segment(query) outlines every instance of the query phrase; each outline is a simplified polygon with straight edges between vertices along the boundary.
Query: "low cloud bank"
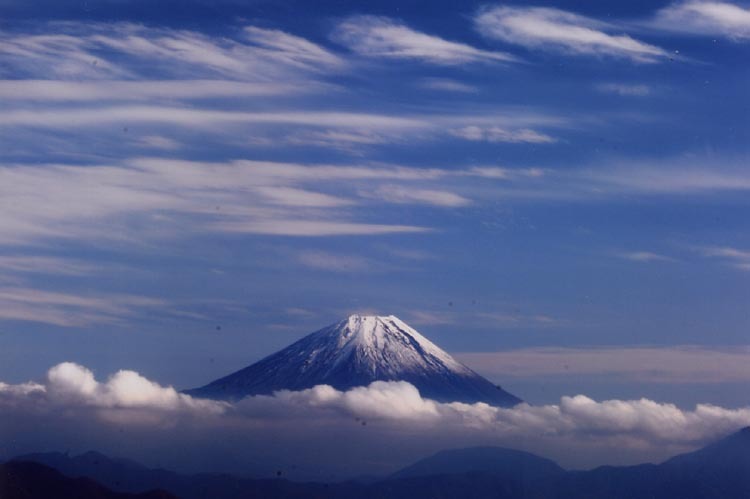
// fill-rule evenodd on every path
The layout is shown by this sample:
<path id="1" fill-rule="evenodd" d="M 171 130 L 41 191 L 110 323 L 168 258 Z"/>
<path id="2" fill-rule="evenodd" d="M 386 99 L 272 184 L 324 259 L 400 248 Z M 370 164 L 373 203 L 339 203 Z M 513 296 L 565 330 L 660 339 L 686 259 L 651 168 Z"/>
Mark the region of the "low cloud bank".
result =
<path id="1" fill-rule="evenodd" d="M 149 380 L 133 371 L 122 370 L 99 382 L 88 368 L 68 362 L 51 367 L 44 382 L 16 384 L 0 383 L 0 437 L 12 437 L 13 445 L 0 449 L 5 454 L 86 446 L 151 461 L 166 467 L 199 469 L 209 463 L 224 469 L 221 457 L 243 469 L 263 456 L 266 461 L 307 463 L 307 471 L 322 470 L 349 473 L 372 471 L 372 460 L 379 460 L 377 470 L 388 470 L 441 448 L 484 444 L 521 447 L 562 460 L 567 465 L 596 465 L 615 446 L 626 459 L 663 458 L 673 453 L 697 447 L 750 424 L 750 407 L 731 409 L 701 403 L 691 410 L 646 399 L 597 401 L 583 395 L 562 398 L 558 404 L 535 406 L 521 404 L 512 408 L 498 408 L 486 404 L 442 403 L 423 398 L 414 386 L 405 382 L 377 382 L 343 392 L 325 385 L 299 391 L 281 391 L 272 395 L 248 397 L 234 404 L 194 398 Z"/>

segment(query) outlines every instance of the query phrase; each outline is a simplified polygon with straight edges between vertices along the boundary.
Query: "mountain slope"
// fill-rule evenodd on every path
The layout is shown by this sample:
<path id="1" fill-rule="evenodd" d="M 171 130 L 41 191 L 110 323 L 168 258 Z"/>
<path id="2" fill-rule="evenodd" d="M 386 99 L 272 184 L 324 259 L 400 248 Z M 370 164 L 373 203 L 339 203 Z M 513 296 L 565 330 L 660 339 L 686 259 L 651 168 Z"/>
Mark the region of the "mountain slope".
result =
<path id="1" fill-rule="evenodd" d="M 341 390 L 369 384 L 374 381 L 408 381 L 418 388 L 422 396 L 440 401 L 483 402 L 500 406 L 512 406 L 522 401 L 493 384 L 453 358 L 415 330 L 394 316 L 366 316 L 352 315 L 347 319 L 308 335 L 290 346 L 246 368 L 199 388 L 185 391 L 192 396 L 221 399 L 238 399 L 248 395 L 269 394 L 281 389 L 300 390 L 324 383 Z"/>

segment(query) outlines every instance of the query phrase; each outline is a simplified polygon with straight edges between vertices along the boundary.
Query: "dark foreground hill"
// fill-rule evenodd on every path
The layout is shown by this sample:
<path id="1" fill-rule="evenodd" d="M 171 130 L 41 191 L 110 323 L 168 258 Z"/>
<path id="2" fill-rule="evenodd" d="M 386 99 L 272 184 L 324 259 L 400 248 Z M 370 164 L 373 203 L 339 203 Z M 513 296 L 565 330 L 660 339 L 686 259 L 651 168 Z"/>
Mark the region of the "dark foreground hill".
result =
<path id="1" fill-rule="evenodd" d="M 133 494 L 113 491 L 99 484 L 91 478 L 67 476 L 52 468 L 36 462 L 16 461 L 0 465 L 0 499 L 40 499 L 44 498 L 65 499 L 171 499 L 177 497 L 172 494 L 162 491 L 152 491 Z"/>
<path id="2" fill-rule="evenodd" d="M 88 477 L 116 490 L 124 492 L 163 489 L 186 499 L 211 498 L 259 498 L 276 499 L 313 498 L 342 499 L 355 497 L 363 499 L 439 499 L 444 498 L 491 499 L 750 499 L 750 428 L 746 428 L 695 452 L 679 455 L 662 463 L 620 467 L 606 466 L 587 471 L 565 471 L 552 461 L 524 452 L 509 449 L 486 447 L 442 451 L 385 478 L 367 483 L 352 482 L 338 483 L 296 483 L 281 479 L 248 479 L 218 474 L 183 475 L 162 470 L 152 470 L 127 461 L 114 460 L 93 452 L 75 457 L 59 454 L 39 454 L 22 457 L 52 466 L 70 477 Z M 8 496 L 9 497 L 53 497 L 41 495 Z M 116 496 L 80 495 L 75 497 L 120 497 Z"/>

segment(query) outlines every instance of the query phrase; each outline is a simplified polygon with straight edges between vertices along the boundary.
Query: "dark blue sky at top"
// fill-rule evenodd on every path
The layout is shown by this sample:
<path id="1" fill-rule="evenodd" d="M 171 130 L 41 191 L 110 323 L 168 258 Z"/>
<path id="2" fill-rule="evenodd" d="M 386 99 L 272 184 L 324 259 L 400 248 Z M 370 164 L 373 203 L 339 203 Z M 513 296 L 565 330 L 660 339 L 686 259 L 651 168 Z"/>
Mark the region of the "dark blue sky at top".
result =
<path id="1" fill-rule="evenodd" d="M 107 26 L 141 25 L 151 41 L 183 30 L 212 41 L 241 40 L 244 26 L 275 30 L 306 39 L 344 61 L 339 67 L 280 68 L 279 78 L 231 69 L 225 73 L 139 53 L 97 48 L 96 57 L 131 70 L 118 75 L 49 69 L 66 56 L 41 56 L 28 64 L 0 55 L 0 79 L 86 82 L 180 80 L 270 81 L 328 85 L 324 90 L 259 96 L 231 95 L 121 100 L 117 97 L 79 100 L 4 98 L 0 112 L 22 117 L 1 124 L 0 161 L 7 172 L 43 165 L 23 180 L 30 188 L 50 191 L 22 207 L 29 218 L 3 220 L 0 271 L 0 379 L 18 381 L 35 377 L 53 363 L 73 359 L 104 373 L 127 366 L 179 387 L 196 385 L 240 367 L 354 311 L 397 315 L 452 352 L 481 352 L 538 347 L 588 348 L 626 346 L 729 348 L 747 344 L 750 268 L 748 143 L 750 30 L 702 32 L 650 24 L 659 10 L 680 2 L 541 1 L 536 4 L 596 20 L 595 29 L 615 36 L 623 34 L 664 51 L 652 61 L 637 61 L 631 53 L 593 53 L 493 38 L 477 31 L 473 17 L 499 3 L 459 2 L 227 1 L 223 2 L 73 1 L 20 2 L 0 0 L 2 43 L 69 30 L 79 37 L 127 34 Z M 292 182 L 293 187 L 348 200 L 338 205 L 300 205 L 282 188 L 274 205 L 249 206 L 273 222 L 292 219 L 419 227 L 425 232 L 326 235 L 270 234 L 260 231 L 202 230 L 207 221 L 224 221 L 224 205 L 184 208 L 182 204 L 139 210 L 140 197 L 110 213 L 94 203 L 90 212 L 54 217 L 55 186 L 42 182 L 46 165 L 131 167 L 134 157 L 212 163 L 246 160 L 306 164 L 449 171 L 438 179 L 325 179 Z M 191 118 L 165 123 L 152 119 L 100 120 L 93 124 L 39 124 L 25 114 L 100 111 L 108 106 L 196 109 L 231 113 L 344 112 L 423 120 L 417 132 L 361 125 L 192 123 Z M 485 51 L 511 53 L 519 62 L 470 61 L 439 65 L 423 57 L 379 57 L 361 53 L 331 35 L 341 23 L 358 15 L 383 16 L 409 29 Z M 466 139 L 471 126 L 513 134 L 529 129 L 549 139 Z M 19 269 L 18 259 L 37 257 L 83 265 L 85 270 L 63 272 L 56 268 Z M 208 185 L 185 194 L 180 204 L 210 198 L 223 188 Z M 504 168 L 509 180 L 461 173 L 478 167 Z M 57 189 L 80 188 L 84 204 L 99 187 L 75 179 Z M 158 305 L 123 304 L 135 296 L 152 298 Z M 734 386 L 715 400 L 737 401 Z M 15 312 L 44 306 L 50 316 Z M 174 188 L 181 189 L 179 166 L 172 166 Z M 238 206 L 256 194 L 251 190 L 234 198 Z M 505 7 L 529 8 L 528 2 L 504 2 Z M 580 379 L 560 389 L 576 391 Z M 60 226 L 74 237 L 51 233 Z"/>

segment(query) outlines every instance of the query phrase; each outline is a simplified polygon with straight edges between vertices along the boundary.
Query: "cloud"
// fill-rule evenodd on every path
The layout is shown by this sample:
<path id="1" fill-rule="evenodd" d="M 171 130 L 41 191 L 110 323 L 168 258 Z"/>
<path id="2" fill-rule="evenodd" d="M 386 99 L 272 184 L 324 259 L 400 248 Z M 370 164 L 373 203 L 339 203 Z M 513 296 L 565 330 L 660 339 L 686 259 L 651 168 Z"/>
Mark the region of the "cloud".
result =
<path id="1" fill-rule="evenodd" d="M 378 178 L 405 181 L 417 181 L 446 176 L 447 172 L 403 168 L 336 166 L 244 161 L 221 163 L 209 163 L 143 158 L 119 166 L 95 165 L 13 165 L 0 167 L 0 193 L 8 205 L 0 217 L 0 230 L 5 244 L 18 244 L 41 239 L 103 238 L 133 243 L 155 237 L 161 239 L 222 232 L 300 236 L 367 235 L 412 232 L 426 232 L 427 228 L 397 224 L 359 222 L 354 214 L 343 210 L 357 205 L 357 200 L 324 192 L 331 189 L 330 181 L 339 183 L 344 194 L 347 182 Z M 347 187 L 355 197 L 357 185 Z"/>
<path id="2" fill-rule="evenodd" d="M 456 137 L 475 142 L 481 141 L 495 143 L 523 143 L 540 144 L 555 143 L 556 139 L 548 135 L 526 128 L 511 130 L 494 126 L 490 127 L 470 126 L 450 130 L 449 133 Z"/>
<path id="3" fill-rule="evenodd" d="M 274 219 L 261 221 L 231 221 L 215 223 L 209 226 L 218 231 L 236 233 L 306 237 L 345 236 L 370 236 L 390 234 L 415 233 L 431 232 L 429 228 L 405 225 L 391 225 L 327 221 Z"/>
<path id="4" fill-rule="evenodd" d="M 80 260 L 68 258 L 36 255 L 2 255 L 0 258 L 0 271 L 8 273 L 36 273 L 78 276 L 92 274 L 102 267 L 99 265 L 95 265 Z"/>
<path id="5" fill-rule="evenodd" d="M 103 383 L 96 381 L 93 372 L 75 363 L 65 362 L 52 367 L 48 372 L 46 389 L 52 399 L 60 399 L 64 402 L 72 401 L 97 408 L 112 409 L 120 409 L 143 408 L 160 411 L 204 411 L 208 413 L 222 413 L 228 404 L 207 400 L 196 399 L 180 393 L 171 387 L 163 387 L 130 370 L 120 370 Z"/>
<path id="6" fill-rule="evenodd" d="M 318 111 L 285 111 L 251 112 L 218 110 L 211 108 L 198 108 L 131 105 L 133 106 L 101 106 L 93 108 L 68 108 L 36 110 L 18 109 L 10 110 L 5 114 L 2 126 L 30 126 L 42 128 L 77 127 L 91 127 L 107 124 L 121 124 L 139 123 L 167 124 L 186 127 L 209 127 L 214 125 L 251 124 L 278 125 L 295 125 L 319 127 L 409 129 L 422 129 L 429 128 L 427 122 L 414 118 L 354 112 Z"/>
<path id="7" fill-rule="evenodd" d="M 344 60 L 321 46 L 301 37 L 289 34 L 280 30 L 264 29 L 252 26 L 244 27 L 244 37 L 257 46 L 267 51 L 267 53 L 291 65 L 295 65 L 308 69 L 319 67 L 335 68 L 345 66 Z"/>
<path id="8" fill-rule="evenodd" d="M 382 265 L 368 258 L 354 255 L 337 254 L 321 251 L 306 251 L 297 255 L 297 261 L 304 266 L 316 270 L 351 273 L 349 272 L 365 272 L 382 269 Z"/>
<path id="9" fill-rule="evenodd" d="M 553 8 L 499 6 L 482 9 L 476 16 L 474 20 L 477 30 L 487 38 L 523 46 L 527 48 L 559 52 L 574 55 L 605 56 L 623 58 L 642 63 L 659 61 L 667 55 L 663 49 L 632 38 L 625 34 L 611 34 L 620 30 L 613 26 L 590 18 Z"/>
<path id="10" fill-rule="evenodd" d="M 273 106 L 266 110 L 249 110 L 241 103 L 231 108 L 220 107 L 208 102 L 195 103 L 154 99 L 129 103 L 109 101 L 72 102 L 62 106 L 52 103 L 37 107 L 30 102 L 20 106 L 11 106 L 4 114 L 0 129 L 6 132 L 5 141 L 9 147 L 19 148 L 24 155 L 29 155 L 30 140 L 48 147 L 48 153 L 60 154 L 57 142 L 77 155 L 83 155 L 79 142 L 83 130 L 100 140 L 109 140 L 113 149 L 122 143 L 123 132 L 133 129 L 143 130 L 148 135 L 173 136 L 177 134 L 191 134 L 235 147 L 267 147 L 282 144 L 294 146 L 314 146 L 358 153 L 363 147 L 384 144 L 412 144 L 416 142 L 431 142 L 444 139 L 447 131 L 455 137 L 473 141 L 484 140 L 492 142 L 541 143 L 555 141 L 550 136 L 535 129 L 539 127 L 567 127 L 569 120 L 518 108 L 484 110 L 479 114 L 378 112 L 348 110 L 337 111 L 335 107 Z"/>
<path id="11" fill-rule="evenodd" d="M 706 257 L 718 259 L 730 265 L 735 268 L 745 271 L 750 271 L 750 250 L 739 249 L 737 248 L 725 246 L 715 246 L 711 247 L 706 247 L 696 248 L 696 250 Z"/>
<path id="12" fill-rule="evenodd" d="M 626 169 L 618 165 L 609 168 L 596 170 L 583 170 L 578 174 L 582 177 L 599 184 L 601 189 L 614 189 L 626 192 L 638 192 L 646 194 L 709 194 L 713 192 L 730 191 L 739 192 L 750 189 L 750 176 L 740 169 L 733 167 L 731 161 L 724 161 L 725 166 L 717 169 L 710 164 L 701 164 L 695 160 L 689 161 L 664 160 L 660 163 L 649 164 L 642 162 Z"/>
<path id="13" fill-rule="evenodd" d="M 541 378 L 546 376 L 607 375 L 648 383 L 688 384 L 693 383 L 705 384 L 750 381 L 750 350 L 747 346 L 717 347 L 681 345 L 665 347 L 649 346 L 596 347 L 586 348 L 528 348 L 489 353 L 463 353 L 456 356 L 486 375 L 499 379 L 510 377 L 525 378 Z"/>
<path id="14" fill-rule="evenodd" d="M 398 59 L 413 59 L 428 63 L 442 65 L 455 65 L 479 62 L 505 62 L 516 61 L 515 57 L 507 53 L 483 50 L 461 43 L 454 42 L 416 31 L 398 21 L 386 17 L 368 16 L 355 16 L 347 19 L 340 23 L 332 36 L 334 40 L 360 55 L 368 57 Z"/>
<path id="15" fill-rule="evenodd" d="M 644 160 L 636 165 L 613 162 L 603 167 L 562 170 L 476 166 L 461 168 L 418 168 L 376 163 L 346 164 L 313 164 L 243 160 L 208 162 L 146 157 L 127 159 L 115 164 L 0 164 L 0 196 L 7 204 L 0 216 L 0 235 L 5 246 L 45 240 L 97 239 L 132 244 L 224 233 L 311 237 L 351 235 L 376 235 L 430 232 L 434 227 L 397 223 L 385 206 L 390 203 L 459 208 L 470 204 L 481 205 L 501 197 L 508 202 L 531 200 L 550 202 L 599 202 L 621 195 L 709 195 L 750 190 L 750 178 L 726 160 L 722 169 L 712 169 L 698 161 L 664 160 L 650 164 Z M 379 218 L 373 218 L 372 207 L 377 205 Z"/>
<path id="16" fill-rule="evenodd" d="M 401 204 L 422 204 L 445 207 L 459 207 L 471 204 L 470 200 L 457 194 L 451 192 L 439 190 L 413 188 L 394 185 L 383 185 L 372 191 L 362 191 L 361 195 L 365 197 L 370 197 L 390 203 Z"/>
<path id="17" fill-rule="evenodd" d="M 335 149 L 351 152 L 357 152 L 364 146 L 370 146 L 378 144 L 399 142 L 399 134 L 390 133 L 383 130 L 370 130 L 366 129 L 360 130 L 339 130 L 333 129 L 320 131 L 314 130 L 306 130 L 291 134 L 285 140 L 287 143 L 295 145 L 310 145 Z"/>
<path id="18" fill-rule="evenodd" d="M 18 101 L 56 101 L 79 102 L 91 101 L 95 102 L 110 101 L 142 101 L 146 100 L 167 101 L 215 98 L 262 97 L 318 92 L 332 87 L 313 83 L 301 84 L 229 81 L 225 80 L 151 80 L 133 81 L 111 80 L 77 81 L 16 79 L 14 80 L 0 80 L 0 98 L 7 102 Z"/>
<path id="19" fill-rule="evenodd" d="M 117 324 L 128 318 L 139 315 L 150 309 L 167 307 L 168 303 L 159 299 L 133 295 L 106 293 L 98 293 L 94 296 L 45 290 L 19 286 L 0 287 L 0 319 L 42 323 L 63 327 L 86 326 L 96 324 Z M 54 273 L 54 270 L 47 270 L 46 273 Z M 43 268 L 40 272 L 46 272 Z"/>
<path id="20" fill-rule="evenodd" d="M 673 261 L 673 259 L 669 257 L 655 253 L 647 251 L 634 251 L 632 252 L 627 252 L 619 253 L 615 256 L 625 259 L 638 262 L 645 262 L 668 261 Z"/>
<path id="21" fill-rule="evenodd" d="M 213 459 L 217 454 L 229 452 L 237 470 L 257 456 L 265 456 L 265 462 L 286 458 L 287 462 L 305 462 L 306 455 L 319 474 L 322 466 L 342 468 L 342 460 L 355 473 L 372 466 L 372 457 L 386 446 L 390 472 L 417 452 L 424 454 L 448 446 L 458 447 L 480 442 L 488 445 L 522 441 L 524 447 L 556 449 L 571 460 L 571 454 L 590 453 L 595 448 L 624 455 L 630 450 L 664 456 L 664 452 L 693 448 L 750 424 L 750 408 L 729 409 L 700 403 L 690 410 L 646 399 L 597 401 L 583 395 L 561 398 L 557 404 L 534 406 L 523 403 L 511 408 L 498 408 L 486 404 L 442 403 L 424 398 L 413 385 L 402 381 L 378 382 L 344 391 L 323 385 L 299 391 L 279 391 L 274 394 L 248 397 L 234 404 L 194 398 L 154 382 L 133 371 L 122 370 L 99 382 L 88 368 L 67 361 L 52 368 L 41 383 L 0 384 L 0 437 L 13 433 L 12 449 L 34 450 L 34 446 L 71 445 L 74 450 L 82 444 L 102 450 L 119 449 L 118 454 L 132 457 L 172 453 L 167 461 L 163 455 L 157 459 L 164 466 L 180 468 L 186 459 L 185 447 L 206 458 L 204 465 L 215 469 L 232 463 Z M 122 444 L 137 437 L 138 446 Z M 325 452 L 321 452 L 321 442 L 326 442 Z"/>
<path id="22" fill-rule="evenodd" d="M 495 167 L 474 167 L 467 169 L 413 168 L 387 164 L 337 165 L 241 160 L 206 162 L 156 158 L 133 158 L 114 165 L 18 164 L 0 165 L 0 194 L 7 204 L 0 216 L 0 234 L 5 245 L 55 239 L 90 239 L 136 244 L 155 239 L 166 240 L 220 232 L 314 237 L 352 235 L 375 235 L 429 232 L 432 228 L 361 218 L 371 205 L 383 202 L 456 208 L 469 204 L 469 199 L 442 188 L 441 183 L 448 180 L 470 182 L 474 179 L 490 179 L 498 182 L 537 177 L 542 173 L 533 169 L 512 170 Z M 18 267 L 23 262 L 6 260 L 5 265 Z"/>
<path id="23" fill-rule="evenodd" d="M 446 78 L 424 78 L 417 83 L 422 88 L 439 91 L 463 93 L 476 93 L 480 90 L 475 86 L 455 80 Z"/>
<path id="24" fill-rule="evenodd" d="M 158 135 L 147 135 L 149 136 L 144 136 L 138 139 L 138 144 L 142 147 L 170 151 L 174 151 L 178 150 L 182 147 L 181 143 L 171 138 Z"/>
<path id="25" fill-rule="evenodd" d="M 651 87 L 646 85 L 640 84 L 605 83 L 595 85 L 597 90 L 603 93 L 615 94 L 620 96 L 637 97 L 644 97 L 650 95 L 652 91 Z"/>
<path id="26" fill-rule="evenodd" d="M 689 0 L 671 4 L 659 10 L 648 25 L 661 30 L 707 36 L 723 37 L 739 41 L 743 41 L 750 38 L 750 9 L 742 6 L 727 2 L 696 0 Z"/>
<path id="27" fill-rule="evenodd" d="M 454 315 L 443 312 L 438 312 L 422 310 L 413 310 L 409 312 L 409 323 L 412 323 L 420 325 L 438 325 L 455 324 L 457 321 Z"/>
<path id="28" fill-rule="evenodd" d="M 50 22 L 43 25 L 38 32 L 24 32 L 20 30 L 3 30 L 0 34 L 4 49 L 1 58 L 4 68 L 0 75 L 9 73 L 12 77 L 51 78 L 70 80 L 93 79 L 123 79 L 150 78 L 187 79 L 210 76 L 260 82 L 271 82 L 286 78 L 298 79 L 302 75 L 341 69 L 346 64 L 339 57 L 323 48 L 304 39 L 276 30 L 248 27 L 233 37 L 214 37 L 194 31 L 151 27 L 127 23 Z"/>
<path id="29" fill-rule="evenodd" d="M 516 312 L 480 312 L 475 315 L 484 319 L 484 324 L 495 328 L 514 327 L 512 328 L 527 327 L 534 327 L 557 326 L 566 322 L 562 319 L 543 314 L 523 314 Z"/>

